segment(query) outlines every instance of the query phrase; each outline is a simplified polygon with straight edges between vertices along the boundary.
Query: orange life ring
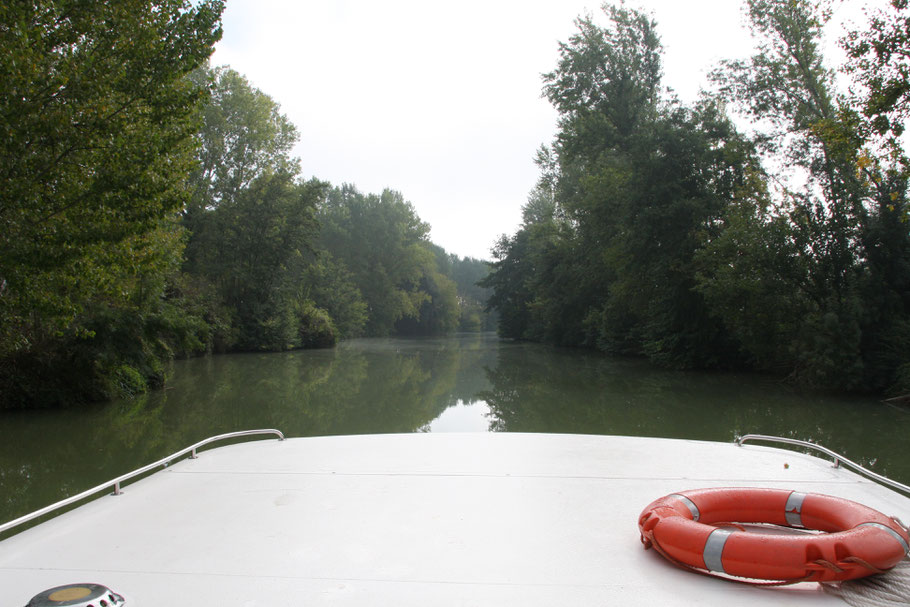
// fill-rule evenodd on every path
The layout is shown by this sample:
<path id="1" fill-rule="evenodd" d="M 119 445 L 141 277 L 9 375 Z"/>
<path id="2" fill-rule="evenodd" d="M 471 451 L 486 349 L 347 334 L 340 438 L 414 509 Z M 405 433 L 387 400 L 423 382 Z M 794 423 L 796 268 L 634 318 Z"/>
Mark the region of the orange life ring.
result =
<path id="1" fill-rule="evenodd" d="M 849 500 L 824 495 L 776 489 L 754 488 L 722 488 L 685 491 L 660 498 L 646 507 L 639 518 L 639 527 L 645 548 L 653 547 L 668 559 L 689 568 L 739 577 L 787 582 L 844 580 L 858 578 L 892 568 L 910 552 L 910 536 L 899 522 L 873 509 Z M 825 533 L 776 534 L 752 532 L 731 523 L 773 525 L 820 531 Z"/>

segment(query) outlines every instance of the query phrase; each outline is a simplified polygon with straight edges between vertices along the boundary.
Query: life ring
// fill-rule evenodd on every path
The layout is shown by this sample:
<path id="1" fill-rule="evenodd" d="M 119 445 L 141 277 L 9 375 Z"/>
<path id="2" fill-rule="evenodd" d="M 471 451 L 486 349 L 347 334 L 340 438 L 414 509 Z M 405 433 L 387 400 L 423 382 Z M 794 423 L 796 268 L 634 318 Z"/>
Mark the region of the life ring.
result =
<path id="1" fill-rule="evenodd" d="M 898 521 L 864 505 L 844 499 L 818 494 L 766 488 L 718 488 L 686 491 L 665 496 L 649 504 L 639 516 L 639 527 L 645 548 L 653 547 L 666 558 L 686 568 L 738 577 L 785 582 L 848 580 L 884 571 L 895 566 L 910 552 L 910 535 Z M 825 532 L 773 534 L 750 531 L 736 524 L 766 524 Z"/>

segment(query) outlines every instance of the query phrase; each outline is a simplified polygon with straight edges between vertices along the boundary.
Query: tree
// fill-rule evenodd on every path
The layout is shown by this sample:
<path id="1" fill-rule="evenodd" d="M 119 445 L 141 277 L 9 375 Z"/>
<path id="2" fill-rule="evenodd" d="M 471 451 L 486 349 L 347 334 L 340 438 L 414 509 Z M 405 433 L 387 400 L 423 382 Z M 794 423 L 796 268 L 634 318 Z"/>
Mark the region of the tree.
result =
<path id="1" fill-rule="evenodd" d="M 692 110 L 668 104 L 657 119 L 640 133 L 635 146 L 625 156 L 626 170 L 611 173 L 619 178 L 603 179 L 600 186 L 612 210 L 606 233 L 592 232 L 585 247 L 589 251 L 600 242 L 606 243 L 602 257 L 606 265 L 604 275 L 606 296 L 599 310 L 593 310 L 588 321 L 600 347 L 613 352 L 643 354 L 663 364 L 682 367 L 723 366 L 737 363 L 736 351 L 722 327 L 718 327 L 701 295 L 695 291 L 697 268 L 693 260 L 699 248 L 719 234 L 726 209 L 739 197 L 749 171 L 756 161 L 751 145 L 740 135 L 715 102 L 708 101 Z"/>
<path id="2" fill-rule="evenodd" d="M 879 135 L 890 134 L 900 138 L 905 128 L 905 123 L 910 114 L 910 45 L 910 2 L 906 0 L 891 0 L 892 11 L 880 11 L 873 15 L 868 32 L 850 31 L 842 43 L 850 59 L 847 68 L 868 91 L 862 101 L 862 111 L 872 122 L 872 126 Z"/>
<path id="3" fill-rule="evenodd" d="M 850 35 L 847 45 L 857 62 L 850 67 L 870 89 L 866 101 L 835 96 L 832 79 L 817 46 L 828 15 L 815 3 L 806 1 L 748 0 L 752 29 L 761 39 L 759 53 L 748 62 L 728 62 L 715 77 L 730 99 L 737 101 L 751 116 L 771 123 L 774 129 L 765 136 L 765 152 L 779 154 L 785 164 L 800 168 L 807 184 L 782 189 L 771 210 L 771 219 L 753 219 L 751 223 L 774 238 L 753 241 L 749 249 L 735 253 L 742 258 L 766 259 L 762 290 L 775 289 L 782 295 L 775 309 L 799 314 L 800 321 L 789 330 L 767 332 L 781 339 L 773 349 L 767 343 L 751 353 L 764 361 L 759 366 L 789 365 L 793 376 L 803 383 L 845 389 L 882 389 L 896 382 L 900 367 L 908 362 L 895 340 L 907 335 L 910 290 L 902 273 L 907 264 L 910 241 L 898 218 L 905 213 L 906 177 L 892 159 L 901 157 L 892 139 L 882 156 L 872 136 L 890 129 L 890 121 L 881 118 L 900 107 L 881 103 L 884 95 L 899 104 L 894 88 L 869 73 L 869 48 L 881 48 L 884 39 L 899 45 L 900 36 L 878 21 L 869 36 Z M 742 287 L 734 281 L 702 287 L 716 303 L 721 292 Z M 721 263 L 731 264 L 729 239 L 721 239 L 714 251 Z M 726 281 L 733 277 L 720 271 L 714 277 Z M 752 335 L 761 323 L 752 322 Z"/>
<path id="4" fill-rule="evenodd" d="M 406 335 L 435 335 L 451 333 L 459 327 L 460 302 L 457 291 L 457 286 L 450 276 L 451 270 L 451 261 L 445 250 L 427 241 L 424 246 L 431 254 L 424 261 L 418 286 L 419 290 L 426 293 L 428 297 L 421 303 L 417 316 L 401 318 L 395 325 L 395 333 Z"/>
<path id="5" fill-rule="evenodd" d="M 202 110 L 202 127 L 196 137 L 198 144 L 198 165 L 190 180 L 193 197 L 190 211 L 215 208 L 224 201 L 230 201 L 242 190 L 249 186 L 253 180 L 267 172 L 285 172 L 295 174 L 299 171 L 298 161 L 289 155 L 299 138 L 298 130 L 280 110 L 280 106 L 268 95 L 251 85 L 246 78 L 234 70 L 226 67 L 212 68 L 203 66 L 193 74 L 193 80 L 211 89 L 211 97 Z"/>
<path id="6" fill-rule="evenodd" d="M 559 112 L 559 129 L 552 147 L 540 150 L 537 160 L 543 176 L 523 210 L 524 222 L 515 237 L 502 239 L 494 252 L 495 261 L 491 274 L 482 284 L 495 290 L 489 301 L 500 313 L 500 330 L 504 335 L 577 345 L 594 345 L 592 335 L 585 327 L 592 311 L 602 307 L 613 268 L 606 251 L 618 231 L 615 221 L 628 170 L 629 155 L 644 125 L 651 123 L 657 114 L 661 71 L 660 48 L 654 21 L 641 13 L 621 7 L 604 6 L 610 25 L 601 28 L 590 16 L 576 20 L 578 32 L 560 45 L 557 69 L 544 75 L 544 94 Z"/>
<path id="7" fill-rule="evenodd" d="M 862 87 L 849 99 L 856 109 L 853 122 L 865 140 L 858 166 L 870 193 L 860 233 L 863 249 L 863 272 L 860 279 L 860 288 L 867 302 L 862 348 L 867 370 L 867 385 L 877 389 L 885 388 L 896 394 L 907 394 L 910 390 L 910 360 L 905 345 L 910 339 L 910 241 L 908 191 L 910 164 L 902 138 L 910 111 L 910 4 L 905 0 L 891 0 L 891 10 L 878 11 L 873 15 L 867 31 L 850 31 L 842 42 L 849 58 L 846 69 Z"/>
<path id="8" fill-rule="evenodd" d="M 86 345 L 93 332 L 89 309 L 103 304 L 127 314 L 136 282 L 118 283 L 122 276 L 154 276 L 167 265 L 146 266 L 153 258 L 142 251 L 158 248 L 154 241 L 177 243 L 170 228 L 162 227 L 186 201 L 185 179 L 192 165 L 196 110 L 206 93 L 187 76 L 207 59 L 220 35 L 221 1 L 143 0 L 104 3 L 70 0 L 40 2 L 16 2 L 0 5 L 0 168 L 4 185 L 0 194 L 0 372 L 28 395 L 28 382 L 35 369 L 73 369 L 66 344 Z M 111 364 L 101 361 L 87 373 L 89 380 L 111 373 Z M 154 301 L 158 295 L 144 291 L 141 297 Z"/>
<path id="9" fill-rule="evenodd" d="M 559 46 L 560 60 L 556 70 L 544 75 L 544 94 L 560 113 L 560 142 L 572 149 L 571 144 L 575 138 L 581 143 L 594 144 L 590 137 L 600 130 L 620 137 L 629 135 L 652 116 L 657 102 L 662 71 L 660 53 L 661 48 L 655 22 L 643 13 L 622 7 L 605 5 L 604 9 L 612 25 L 606 28 L 596 25 L 590 16 L 575 20 L 579 31 Z M 566 156 L 566 150 L 561 150 L 561 155 Z"/>
<path id="10" fill-rule="evenodd" d="M 201 125 L 197 135 L 197 165 L 190 175 L 189 184 L 192 195 L 183 213 L 183 225 L 192 233 L 187 249 L 187 270 L 199 274 L 198 259 L 207 254 L 205 250 L 217 246 L 218 234 L 209 233 L 211 213 L 224 203 L 229 205 L 257 179 L 266 174 L 297 176 L 300 164 L 288 155 L 299 137 L 296 128 L 280 111 L 278 104 L 269 96 L 253 86 L 240 74 L 230 68 L 211 68 L 204 66 L 192 74 L 193 81 L 211 90 L 211 96 L 201 111 Z"/>
<path id="11" fill-rule="evenodd" d="M 456 316 L 454 286 L 449 279 L 438 272 L 434 254 L 427 239 L 429 226 L 420 220 L 413 208 L 398 192 L 386 190 L 379 195 L 364 195 L 348 184 L 331 191 L 316 214 L 321 227 L 320 246 L 348 270 L 367 307 L 366 335 L 381 336 L 394 332 L 401 322 L 408 319 L 399 329 L 420 332 L 443 332 L 453 329 Z"/>
<path id="12" fill-rule="evenodd" d="M 296 183 L 292 175 L 264 173 L 205 216 L 206 245 L 199 250 L 195 263 L 196 270 L 214 284 L 224 303 L 233 313 L 234 347 L 241 350 L 282 350 L 299 345 L 299 314 L 305 301 L 298 300 L 299 281 L 303 279 L 314 254 L 312 246 L 318 230 L 314 217 L 316 205 L 323 195 L 325 186 L 319 182 Z"/>
<path id="13" fill-rule="evenodd" d="M 489 302 L 499 310 L 503 334 L 565 345 L 586 345 L 615 353 L 642 354 L 674 367 L 729 363 L 732 345 L 712 317 L 696 285 L 695 251 L 718 231 L 721 219 L 754 160 L 752 149 L 727 120 L 717 103 L 705 102 L 691 110 L 660 96 L 660 44 L 653 19 L 623 6 L 604 6 L 609 22 L 606 27 L 597 26 L 590 17 L 577 21 L 579 32 L 561 46 L 557 68 L 544 76 L 544 93 L 561 115 L 556 141 L 537 156 L 542 178 L 524 209 L 524 222 L 515 237 L 501 240 L 492 272 L 483 284 L 495 288 Z"/>
<path id="14" fill-rule="evenodd" d="M 306 275 L 297 287 L 301 290 L 299 298 L 313 301 L 316 306 L 326 311 L 337 329 L 338 337 L 342 339 L 359 337 L 363 335 L 368 317 L 367 306 L 351 272 L 326 250 L 318 250 L 316 260 L 309 268 Z"/>
<path id="15" fill-rule="evenodd" d="M 3 84 L 0 111 L 4 136 L 2 146 L 4 188 L 0 192 L 0 276 L 8 291 L 33 293 L 34 305 L 54 311 L 57 326 L 65 326 L 72 318 L 78 296 L 60 298 L 43 286 L 55 272 L 69 270 L 91 245 L 116 242 L 154 229 L 162 218 L 180 208 L 186 196 L 182 184 L 191 164 L 195 111 L 205 92 L 185 77 L 208 57 L 219 34 L 220 1 L 211 0 L 194 7 L 181 0 L 153 2 L 134 0 L 114 4 L 60 1 L 38 3 L 16 2 L 0 8 L 0 80 Z"/>
<path id="16" fill-rule="evenodd" d="M 469 332 L 476 331 L 490 331 L 496 329 L 496 320 L 494 316 L 484 311 L 490 296 L 490 290 L 478 284 L 490 273 L 490 266 L 486 261 L 469 257 L 461 258 L 453 254 L 449 256 L 450 261 L 448 275 L 455 282 L 459 306 L 459 331 Z"/>
<path id="17" fill-rule="evenodd" d="M 736 341 L 746 362 L 751 368 L 765 372 L 790 373 L 796 364 L 796 353 L 791 347 L 803 321 L 813 310 L 806 292 L 808 271 L 805 257 L 793 235 L 788 216 L 774 213 L 765 175 L 756 171 L 747 179 L 740 193 L 723 218 L 723 229 L 697 251 L 695 256 L 697 289 L 705 299 L 712 316 L 720 320 Z"/>
<path id="18" fill-rule="evenodd" d="M 252 86 L 243 76 L 228 68 L 204 68 L 193 73 L 193 80 L 211 88 L 212 94 L 202 111 L 202 125 L 196 137 L 198 162 L 190 178 L 192 197 L 183 214 L 183 224 L 189 232 L 185 268 L 197 285 L 212 284 L 220 305 L 226 310 L 230 319 L 215 338 L 220 349 L 271 350 L 335 344 L 338 330 L 329 314 L 310 298 L 311 281 L 317 277 L 315 242 L 319 229 L 314 217 L 316 206 L 325 194 L 326 185 L 316 181 L 299 182 L 299 162 L 289 154 L 299 135 L 273 98 Z"/>
<path id="19" fill-rule="evenodd" d="M 528 305 L 532 297 L 530 280 L 534 272 L 527 259 L 528 235 L 526 231 L 520 229 L 512 238 L 503 234 L 492 251 L 495 261 L 491 263 L 491 273 L 481 281 L 480 285 L 493 291 L 487 302 L 487 310 L 494 310 L 498 312 L 498 332 L 503 337 L 517 339 L 524 338 L 529 328 L 530 321 Z"/>

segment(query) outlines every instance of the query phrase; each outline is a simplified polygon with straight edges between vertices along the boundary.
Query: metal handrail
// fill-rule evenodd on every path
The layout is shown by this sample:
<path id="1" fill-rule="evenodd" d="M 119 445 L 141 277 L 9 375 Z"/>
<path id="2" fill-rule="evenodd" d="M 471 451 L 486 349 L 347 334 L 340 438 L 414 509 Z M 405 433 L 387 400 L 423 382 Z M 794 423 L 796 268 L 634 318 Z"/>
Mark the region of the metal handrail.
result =
<path id="1" fill-rule="evenodd" d="M 874 472 L 825 447 L 808 441 L 768 435 L 754 434 L 747 434 L 736 439 L 737 446 L 742 446 L 747 441 L 761 441 L 792 444 L 821 452 L 833 458 L 835 468 L 843 464 L 877 482 L 910 495 L 910 487 L 899 482 Z"/>
<path id="2" fill-rule="evenodd" d="M 65 499 L 16 519 L 0 525 L 0 533 L 4 532 L 106 490 L 113 488 L 113 495 L 121 495 L 121 483 L 159 467 L 167 467 L 172 461 L 190 452 L 190 459 L 197 459 L 197 449 L 214 442 L 235 438 L 247 436 L 268 434 L 277 435 L 280 441 L 285 439 L 282 432 L 276 429 L 258 429 L 227 433 L 207 438 L 155 462 L 106 482 L 79 494 Z"/>

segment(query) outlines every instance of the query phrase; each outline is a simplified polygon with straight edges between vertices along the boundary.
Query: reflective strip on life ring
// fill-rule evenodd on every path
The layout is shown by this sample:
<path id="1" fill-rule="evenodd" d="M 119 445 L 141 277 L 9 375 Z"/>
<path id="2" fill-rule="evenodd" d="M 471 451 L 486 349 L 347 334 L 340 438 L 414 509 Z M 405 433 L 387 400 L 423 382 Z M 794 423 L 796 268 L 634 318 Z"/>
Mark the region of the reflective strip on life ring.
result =
<path id="1" fill-rule="evenodd" d="M 654 547 L 666 558 L 686 567 L 744 578 L 790 582 L 805 581 L 832 581 L 858 578 L 892 568 L 910 552 L 910 537 L 905 529 L 893 519 L 871 508 L 852 501 L 824 495 L 776 489 L 752 488 L 723 488 L 686 491 L 669 495 L 652 502 L 641 514 L 638 523 L 645 548 Z M 734 524 L 767 524 L 824 532 L 773 534 L 746 530 Z"/>

